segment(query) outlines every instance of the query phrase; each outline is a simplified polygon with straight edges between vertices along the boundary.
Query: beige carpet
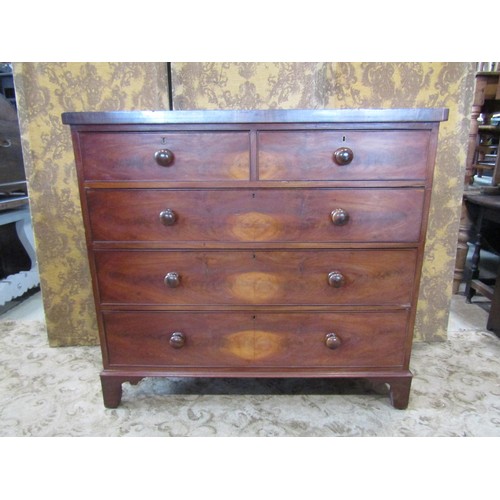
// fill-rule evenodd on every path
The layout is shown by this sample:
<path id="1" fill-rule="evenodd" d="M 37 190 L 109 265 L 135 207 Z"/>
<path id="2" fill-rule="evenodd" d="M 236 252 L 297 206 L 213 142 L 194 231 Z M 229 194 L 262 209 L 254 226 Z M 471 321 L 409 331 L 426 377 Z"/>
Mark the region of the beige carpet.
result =
<path id="1" fill-rule="evenodd" d="M 374 391 L 363 384 L 350 381 L 344 383 L 325 380 L 146 379 L 136 386 L 125 384 L 122 405 L 117 409 L 104 409 L 98 375 L 101 368 L 100 350 L 94 347 L 49 348 L 44 325 L 41 321 L 7 321 L 0 321 L 0 436 L 500 436 L 500 339 L 486 331 L 471 332 L 465 329 L 451 332 L 448 342 L 415 345 L 411 365 L 414 377 L 408 410 L 394 410 L 390 404 L 384 388 Z"/>

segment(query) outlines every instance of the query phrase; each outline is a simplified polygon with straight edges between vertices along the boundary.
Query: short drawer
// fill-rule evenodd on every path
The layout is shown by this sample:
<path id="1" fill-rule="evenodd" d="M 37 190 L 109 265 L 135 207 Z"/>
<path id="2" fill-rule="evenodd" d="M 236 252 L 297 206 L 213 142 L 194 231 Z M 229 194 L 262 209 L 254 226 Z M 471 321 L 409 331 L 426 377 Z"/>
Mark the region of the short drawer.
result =
<path id="1" fill-rule="evenodd" d="M 94 251 L 101 304 L 218 305 L 339 305 L 352 304 L 385 305 L 389 304 L 408 305 L 411 300 L 417 252 L 412 249 L 392 250 L 352 250 L 264 251 L 98 251 Z"/>
<path id="2" fill-rule="evenodd" d="M 401 367 L 404 362 L 404 347 L 407 334 L 406 328 L 407 310 L 382 312 L 306 313 L 289 312 L 285 314 L 278 313 L 212 312 L 103 312 L 103 321 L 106 333 L 106 345 L 110 366 L 179 367 L 214 367 L 228 368 L 233 367 L 308 368 L 368 368 Z"/>
<path id="3" fill-rule="evenodd" d="M 259 179 L 266 180 L 324 181 L 329 180 L 423 180 L 427 177 L 430 131 L 421 130 L 321 131 L 272 131 L 260 132 L 258 136 L 258 163 Z"/>
<path id="4" fill-rule="evenodd" d="M 79 135 L 80 154 L 84 180 L 137 180 L 194 181 L 249 180 L 249 134 L 245 132 L 198 132 L 138 133 L 134 132 L 124 133 L 83 133 Z"/>
<path id="5" fill-rule="evenodd" d="M 86 191 L 93 241 L 214 242 L 417 242 L 420 236 L 424 196 L 424 189 L 322 189 L 198 190 L 150 190 L 132 189 L 114 190 L 101 189 Z"/>

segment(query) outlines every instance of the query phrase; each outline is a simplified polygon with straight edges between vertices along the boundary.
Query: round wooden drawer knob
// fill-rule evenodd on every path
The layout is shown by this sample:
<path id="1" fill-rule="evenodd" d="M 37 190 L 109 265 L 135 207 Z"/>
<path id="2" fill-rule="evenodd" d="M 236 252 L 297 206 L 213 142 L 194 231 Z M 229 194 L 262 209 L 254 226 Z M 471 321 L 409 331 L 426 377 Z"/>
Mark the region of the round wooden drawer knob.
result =
<path id="1" fill-rule="evenodd" d="M 157 151 L 154 156 L 156 163 L 160 166 L 168 166 L 172 164 L 174 160 L 174 156 L 173 152 L 168 149 L 163 149 L 158 151 Z"/>
<path id="2" fill-rule="evenodd" d="M 341 226 L 346 225 L 349 221 L 350 216 L 349 215 L 347 211 L 341 208 L 337 208 L 331 212 L 331 217 L 333 224 L 337 226 Z"/>
<path id="3" fill-rule="evenodd" d="M 173 332 L 171 336 L 169 342 L 169 343 L 172 347 L 177 349 L 183 347 L 185 343 L 185 337 L 183 333 L 181 332 Z"/>
<path id="4" fill-rule="evenodd" d="M 177 220 L 177 216 L 175 212 L 171 209 L 167 209 L 163 211 L 159 215 L 161 223 L 166 226 L 170 226 L 174 224 Z"/>
<path id="5" fill-rule="evenodd" d="M 340 338 L 334 333 L 327 333 L 325 337 L 325 343 L 328 348 L 333 350 L 338 348 L 341 346 L 342 342 Z"/>
<path id="6" fill-rule="evenodd" d="M 349 148 L 345 147 L 341 147 L 336 150 L 333 154 L 333 159 L 337 165 L 342 166 L 347 165 L 352 162 L 354 156 L 353 151 Z"/>
<path id="7" fill-rule="evenodd" d="M 328 284 L 334 288 L 338 288 L 342 287 L 345 283 L 345 279 L 343 275 L 338 271 L 333 271 L 328 274 Z"/>
<path id="8" fill-rule="evenodd" d="M 164 284 L 170 288 L 177 288 L 180 284 L 181 278 L 180 280 L 180 275 L 176 272 L 168 272 L 164 279 Z"/>

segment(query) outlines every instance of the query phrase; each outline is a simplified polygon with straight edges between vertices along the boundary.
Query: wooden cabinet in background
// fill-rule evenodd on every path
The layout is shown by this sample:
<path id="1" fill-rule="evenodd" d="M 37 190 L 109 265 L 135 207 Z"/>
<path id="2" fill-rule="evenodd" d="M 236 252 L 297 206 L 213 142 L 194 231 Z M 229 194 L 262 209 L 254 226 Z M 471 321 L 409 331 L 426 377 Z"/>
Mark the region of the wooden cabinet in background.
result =
<path id="1" fill-rule="evenodd" d="M 500 114 L 500 86 L 499 82 L 500 72 L 480 72 L 476 74 L 474 96 L 471 111 L 471 119 L 466 166 L 465 186 L 472 184 L 475 174 L 481 177 L 485 174 L 491 175 L 491 184 L 495 186 L 500 183 L 500 172 L 498 164 L 498 140 L 500 129 L 497 121 L 492 121 L 493 114 Z"/>
<path id="2" fill-rule="evenodd" d="M 479 194 L 482 190 L 491 191 L 494 195 L 500 182 L 500 173 L 498 149 L 498 145 L 500 134 L 500 127 L 497 121 L 492 121 L 493 114 L 500 114 L 500 72 L 477 72 L 475 80 L 475 87 L 473 101 L 471 109 L 471 117 L 469 137 L 467 151 L 465 180 L 464 187 L 465 194 Z M 471 232 L 472 223 L 467 212 L 465 203 L 463 203 L 459 230 L 453 286 L 453 293 L 457 294 L 464 279 L 464 274 L 469 247 L 468 243 L 471 238 Z"/>

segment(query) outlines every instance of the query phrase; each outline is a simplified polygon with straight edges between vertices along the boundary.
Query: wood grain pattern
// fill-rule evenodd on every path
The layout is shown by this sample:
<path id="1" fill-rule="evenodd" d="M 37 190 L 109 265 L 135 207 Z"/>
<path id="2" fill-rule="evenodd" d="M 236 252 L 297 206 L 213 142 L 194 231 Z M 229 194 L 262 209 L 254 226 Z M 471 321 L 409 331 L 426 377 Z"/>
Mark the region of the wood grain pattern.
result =
<path id="1" fill-rule="evenodd" d="M 407 406 L 411 377 L 409 363 L 419 277 L 432 179 L 431 172 L 437 133 L 436 124 L 409 121 L 397 124 L 390 121 L 391 113 L 379 112 L 385 123 L 339 124 L 340 113 L 332 112 L 332 127 L 311 121 L 314 115 L 303 110 L 301 123 L 257 123 L 257 116 L 282 116 L 271 113 L 247 113 L 249 122 L 182 124 L 179 128 L 167 123 L 163 132 L 155 123 L 124 126 L 123 114 L 114 126 L 113 115 L 98 115 L 90 126 L 80 124 L 73 130 L 79 168 L 79 179 L 101 328 L 104 368 L 102 375 L 105 404 L 115 406 L 119 403 L 121 382 L 143 376 L 197 374 L 243 376 L 370 376 L 385 377 L 390 384 L 394 407 Z M 163 167 L 154 166 L 154 152 L 159 142 L 171 152 L 162 152 Z M 350 148 L 334 162 L 331 155 L 338 147 Z M 226 115 L 213 113 L 206 120 Z M 80 114 L 67 119 L 80 121 Z"/>
<path id="2" fill-rule="evenodd" d="M 83 175 L 85 179 L 114 180 L 166 180 L 170 181 L 191 180 L 215 181 L 220 180 L 249 180 L 249 132 L 195 132 L 138 133 L 131 132 L 122 134 L 112 133 L 79 133 L 80 148 L 83 159 Z M 171 165 L 166 167 L 159 166 L 154 159 L 155 152 L 162 149 L 169 149 L 174 153 L 174 159 Z"/>
<path id="3" fill-rule="evenodd" d="M 141 125 L 148 124 L 167 125 L 204 124 L 221 125 L 247 123 L 267 124 L 272 123 L 282 124 L 311 123 L 358 123 L 431 122 L 447 120 L 449 110 L 441 108 L 409 108 L 391 109 L 260 109 L 221 109 L 211 110 L 165 111 L 160 110 L 148 111 L 68 112 L 62 114 L 62 123 L 74 125 Z"/>
<path id="4" fill-rule="evenodd" d="M 364 180 L 425 179 L 427 172 L 427 155 L 430 137 L 429 131 L 415 130 L 387 130 L 379 131 L 371 130 L 357 131 L 347 129 L 343 131 L 287 131 L 259 132 L 258 137 L 259 159 L 259 180 L 351 180 L 355 181 Z M 348 147 L 354 152 L 354 159 L 347 166 L 338 166 L 332 159 L 333 151 L 343 147 Z"/>
<path id="5" fill-rule="evenodd" d="M 233 312 L 229 313 L 212 312 L 206 313 L 162 312 L 157 313 L 131 312 L 108 312 L 104 315 L 111 366 L 172 366 L 217 367 L 257 367 L 270 366 L 276 368 L 311 367 L 348 368 L 355 369 L 373 367 L 401 367 L 403 363 L 402 351 L 406 328 L 407 310 L 386 312 L 344 313 L 294 313 L 286 314 Z M 182 349 L 174 349 L 169 344 L 169 339 L 173 331 L 182 331 L 187 339 Z M 335 350 L 328 349 L 325 344 L 325 334 L 335 331 L 342 341 L 342 346 Z"/>
<path id="6" fill-rule="evenodd" d="M 95 256 L 100 298 L 103 304 L 162 304 L 166 306 L 189 304 L 231 305 L 246 304 L 278 305 L 323 304 L 334 306 L 347 304 L 394 305 L 407 305 L 411 302 L 417 252 L 412 249 L 394 250 L 350 250 L 268 251 L 96 251 Z M 328 273 L 335 270 L 340 271 L 346 280 L 341 288 L 334 288 L 328 285 Z M 165 286 L 164 277 L 169 272 L 176 272 L 180 275 L 181 285 L 174 289 Z"/>
<path id="7" fill-rule="evenodd" d="M 87 194 L 93 241 L 194 242 L 266 242 L 415 242 L 419 240 L 424 196 L 424 189 L 259 189 L 223 190 L 89 189 Z M 349 213 L 349 222 L 343 226 L 334 226 L 330 214 L 335 208 L 342 208 Z M 158 214 L 168 207 L 177 214 L 177 222 L 168 228 L 161 224 Z"/>

